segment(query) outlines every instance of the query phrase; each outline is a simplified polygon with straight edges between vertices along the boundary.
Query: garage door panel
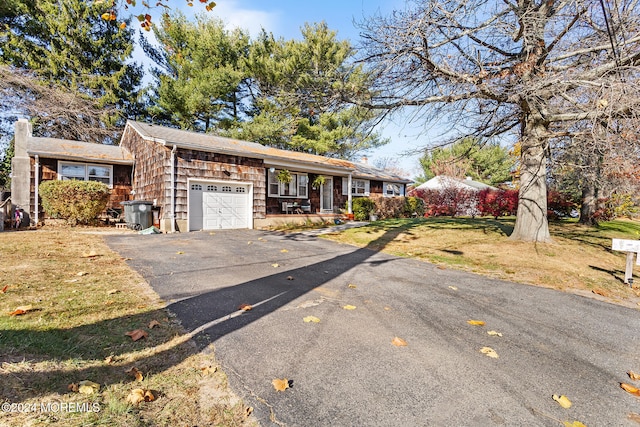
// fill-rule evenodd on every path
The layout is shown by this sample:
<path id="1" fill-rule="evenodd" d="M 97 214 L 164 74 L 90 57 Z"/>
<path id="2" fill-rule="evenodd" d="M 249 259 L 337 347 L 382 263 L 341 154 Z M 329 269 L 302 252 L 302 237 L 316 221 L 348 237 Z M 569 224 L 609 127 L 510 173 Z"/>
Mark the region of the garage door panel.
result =
<path id="1" fill-rule="evenodd" d="M 212 184 L 202 183 L 200 195 L 196 195 L 189 204 L 190 210 L 190 229 L 213 229 L 246 228 L 249 223 L 252 210 L 250 207 L 250 194 L 247 186 L 228 184 Z M 202 224 L 200 228 L 194 228 L 197 224 Z M 202 201 L 198 210 L 198 201 Z"/>

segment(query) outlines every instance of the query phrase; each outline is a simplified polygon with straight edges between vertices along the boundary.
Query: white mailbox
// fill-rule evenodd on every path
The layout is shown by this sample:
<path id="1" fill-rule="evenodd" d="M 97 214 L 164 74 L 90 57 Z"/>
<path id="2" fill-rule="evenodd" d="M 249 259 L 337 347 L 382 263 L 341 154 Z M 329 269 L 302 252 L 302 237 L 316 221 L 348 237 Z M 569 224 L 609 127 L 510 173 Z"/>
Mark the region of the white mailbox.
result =
<path id="1" fill-rule="evenodd" d="M 633 261 L 635 254 L 640 254 L 640 240 L 616 239 L 612 239 L 612 250 L 626 252 L 627 256 L 624 283 L 629 284 L 631 287 L 633 284 Z M 636 259 L 636 264 L 640 265 L 640 255 Z"/>

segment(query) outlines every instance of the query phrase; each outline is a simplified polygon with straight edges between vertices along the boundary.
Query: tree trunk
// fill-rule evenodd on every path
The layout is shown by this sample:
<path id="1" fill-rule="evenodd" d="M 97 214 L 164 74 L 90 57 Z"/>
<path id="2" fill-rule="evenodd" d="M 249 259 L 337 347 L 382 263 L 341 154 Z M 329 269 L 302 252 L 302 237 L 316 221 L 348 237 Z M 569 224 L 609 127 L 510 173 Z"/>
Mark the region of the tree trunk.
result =
<path id="1" fill-rule="evenodd" d="M 597 221 L 594 216 L 596 211 L 596 200 L 597 202 L 595 183 L 588 181 L 583 184 L 582 193 L 582 199 L 580 211 L 580 216 L 579 223 L 586 225 L 596 225 Z"/>
<path id="2" fill-rule="evenodd" d="M 551 242 L 547 218 L 547 195 L 546 176 L 547 158 L 545 146 L 546 142 L 546 125 L 539 113 L 535 112 L 525 113 L 525 118 L 523 126 L 521 160 L 522 164 L 521 168 L 519 198 L 515 228 L 509 239 L 514 240 L 533 242 Z"/>

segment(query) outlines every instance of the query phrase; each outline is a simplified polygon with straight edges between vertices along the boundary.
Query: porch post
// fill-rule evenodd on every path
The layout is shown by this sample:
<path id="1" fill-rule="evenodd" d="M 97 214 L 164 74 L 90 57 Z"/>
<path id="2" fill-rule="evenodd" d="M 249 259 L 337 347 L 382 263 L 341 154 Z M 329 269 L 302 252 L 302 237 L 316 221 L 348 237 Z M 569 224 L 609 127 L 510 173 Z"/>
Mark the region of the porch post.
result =
<path id="1" fill-rule="evenodd" d="M 352 175 L 353 174 L 349 173 L 348 178 L 348 186 L 347 190 L 348 194 L 347 213 L 351 214 L 353 213 L 352 208 Z"/>

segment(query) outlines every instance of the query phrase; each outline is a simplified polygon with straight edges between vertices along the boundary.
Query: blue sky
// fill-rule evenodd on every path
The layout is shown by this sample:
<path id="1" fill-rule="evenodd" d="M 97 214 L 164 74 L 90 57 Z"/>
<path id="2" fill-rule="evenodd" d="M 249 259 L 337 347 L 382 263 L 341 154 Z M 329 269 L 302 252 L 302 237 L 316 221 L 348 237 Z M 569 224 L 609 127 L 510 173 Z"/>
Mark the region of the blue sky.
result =
<path id="1" fill-rule="evenodd" d="M 216 0 L 217 5 L 210 14 L 224 21 L 228 27 L 240 27 L 250 32 L 251 36 L 256 36 L 262 28 L 275 35 L 287 39 L 300 38 L 300 28 L 306 23 L 326 21 L 330 29 L 337 31 L 339 39 L 349 39 L 356 46 L 359 36 L 359 31 L 354 25 L 354 21 L 360 21 L 377 13 L 389 15 L 395 9 L 403 9 L 405 0 L 329 0 L 308 2 L 299 0 Z M 391 143 L 368 154 L 370 164 L 383 157 L 397 159 L 400 166 L 408 177 L 415 177 L 421 173 L 416 156 L 406 155 L 407 151 L 426 145 L 428 141 L 428 134 L 421 134 L 422 123 L 410 124 L 408 118 L 399 116 L 381 123 L 379 131 L 386 137 L 391 139 Z M 194 8 L 185 6 L 180 7 L 188 16 L 203 10 L 198 1 L 194 1 Z M 183 0 L 173 0 L 169 3 L 173 6 L 184 5 Z"/>

